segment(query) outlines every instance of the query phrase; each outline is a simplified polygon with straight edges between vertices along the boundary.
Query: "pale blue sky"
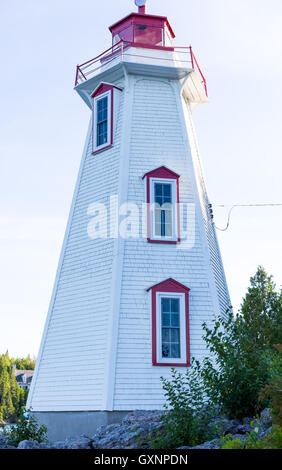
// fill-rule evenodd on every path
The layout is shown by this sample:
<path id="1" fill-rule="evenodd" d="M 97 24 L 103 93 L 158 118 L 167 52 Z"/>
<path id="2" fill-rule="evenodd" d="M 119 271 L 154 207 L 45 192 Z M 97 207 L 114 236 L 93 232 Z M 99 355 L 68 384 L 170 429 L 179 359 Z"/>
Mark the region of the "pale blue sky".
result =
<path id="1" fill-rule="evenodd" d="M 76 0 L 11 0 L 0 3 L 1 80 L 0 97 L 0 286 L 0 354 L 7 349 L 14 355 L 37 354 L 49 302 L 65 227 L 89 119 L 89 109 L 73 90 L 75 65 L 95 56 L 110 46 L 110 34 L 107 27 L 136 8 L 132 0 L 106 1 Z M 281 119 L 282 97 L 282 1 L 276 0 L 148 0 L 148 12 L 168 16 L 176 34 L 175 45 L 183 46 L 191 44 L 207 79 L 210 103 L 195 110 L 195 122 L 210 199 L 213 204 L 282 202 L 281 180 L 282 168 L 281 148 L 282 128 Z M 281 281 L 282 267 L 281 251 L 282 208 L 239 208 L 234 211 L 229 230 L 218 235 L 233 305 L 237 310 L 250 278 L 260 263 L 273 275 L 278 285 Z M 214 209 L 217 226 L 226 225 L 226 209 Z"/>

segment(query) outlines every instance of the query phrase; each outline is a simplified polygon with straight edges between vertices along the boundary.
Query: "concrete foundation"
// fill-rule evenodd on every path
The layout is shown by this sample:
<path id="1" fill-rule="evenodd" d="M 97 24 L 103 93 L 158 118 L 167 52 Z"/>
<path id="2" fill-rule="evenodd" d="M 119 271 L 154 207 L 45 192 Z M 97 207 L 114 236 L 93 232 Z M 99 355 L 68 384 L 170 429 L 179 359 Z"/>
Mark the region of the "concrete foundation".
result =
<path id="1" fill-rule="evenodd" d="M 107 425 L 120 422 L 130 411 L 81 411 L 73 412 L 69 412 L 32 412 L 32 414 L 37 419 L 39 424 L 43 424 L 47 426 L 48 432 L 47 436 L 50 442 L 61 440 L 71 437 L 77 437 L 83 434 L 89 435 L 90 437 L 94 435 L 98 427 L 103 425 Z"/>

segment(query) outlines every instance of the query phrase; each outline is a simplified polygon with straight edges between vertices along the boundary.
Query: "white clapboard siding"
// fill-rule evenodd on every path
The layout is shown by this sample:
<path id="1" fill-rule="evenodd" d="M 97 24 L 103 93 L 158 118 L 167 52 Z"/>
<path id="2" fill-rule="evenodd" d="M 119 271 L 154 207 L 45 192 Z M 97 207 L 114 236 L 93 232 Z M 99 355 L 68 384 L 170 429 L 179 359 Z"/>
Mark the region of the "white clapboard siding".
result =
<path id="1" fill-rule="evenodd" d="M 151 297 L 146 290 L 151 286 L 170 277 L 190 287 L 190 347 L 192 356 L 202 359 L 207 353 L 203 339 L 202 322 L 209 324 L 219 314 L 223 315 L 230 302 L 220 255 L 209 206 L 189 104 L 182 97 L 178 81 L 131 75 L 115 84 L 123 88 L 116 113 L 114 146 L 95 155 L 91 154 L 91 133 L 89 134 L 79 176 L 55 285 L 28 404 L 35 411 L 57 411 L 161 409 L 165 403 L 160 377 L 170 377 L 171 368 L 152 366 Z M 181 249 L 176 245 L 148 243 L 146 239 L 89 239 L 87 232 L 88 217 L 87 208 L 92 202 L 103 202 L 108 207 L 110 196 L 118 194 L 120 202 L 134 202 L 141 208 L 145 200 L 145 182 L 142 178 L 145 173 L 164 165 L 180 175 L 180 202 L 193 204 L 195 209 L 195 243 L 191 249 Z M 190 207 L 189 216 L 194 213 Z M 185 368 L 177 367 L 183 373 Z"/>
<path id="2" fill-rule="evenodd" d="M 151 321 L 150 296 L 145 289 L 171 276 L 190 288 L 190 313 L 191 355 L 201 359 L 206 352 L 202 337 L 202 323 L 210 321 L 219 310 L 211 292 L 215 287 L 210 285 L 211 279 L 206 254 L 209 248 L 207 238 L 203 239 L 200 234 L 202 229 L 196 221 L 195 246 L 190 250 L 182 250 L 173 245 L 148 244 L 146 240 L 126 240 L 124 250 L 116 370 L 114 409 L 142 408 L 149 409 L 162 407 L 164 399 L 160 380 L 160 376 L 170 376 L 170 367 L 152 367 Z M 144 200 L 144 173 L 159 166 L 164 165 L 181 175 L 180 182 L 180 202 L 196 203 L 199 198 L 193 183 L 195 178 L 192 157 L 183 126 L 184 119 L 181 105 L 179 88 L 162 80 L 137 78 L 134 87 L 134 101 L 132 119 L 128 185 L 128 199 L 141 204 Z M 202 218 L 202 213 L 197 213 L 197 220 Z M 198 211 L 202 211 L 199 204 Z"/>
<path id="3" fill-rule="evenodd" d="M 34 411 L 85 410 L 100 410 L 104 408 L 104 397 L 107 339 L 111 298 L 112 266 L 114 243 L 113 239 L 90 239 L 86 229 L 90 218 L 87 214 L 88 207 L 91 203 L 101 202 L 107 204 L 109 196 L 118 192 L 118 173 L 120 154 L 120 138 L 123 110 L 123 97 L 120 98 L 113 147 L 94 157 L 92 153 L 92 134 L 88 135 L 87 151 L 82 163 L 72 210 L 70 214 L 69 226 L 61 257 L 61 265 L 59 269 L 41 348 L 41 352 L 31 391 L 29 395 L 29 405 Z"/>

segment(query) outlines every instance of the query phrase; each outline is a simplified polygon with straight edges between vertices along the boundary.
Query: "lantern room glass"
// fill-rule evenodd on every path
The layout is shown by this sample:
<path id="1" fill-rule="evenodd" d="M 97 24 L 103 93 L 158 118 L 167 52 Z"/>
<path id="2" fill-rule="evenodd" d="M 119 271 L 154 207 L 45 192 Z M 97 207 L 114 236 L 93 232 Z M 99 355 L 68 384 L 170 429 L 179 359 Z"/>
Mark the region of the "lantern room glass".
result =
<path id="1" fill-rule="evenodd" d="M 121 41 L 127 44 L 133 43 L 139 44 L 143 44 L 147 46 L 170 47 L 172 46 L 172 38 L 169 31 L 167 27 L 161 27 L 153 26 L 142 24 L 132 24 L 113 35 L 113 46 L 117 44 Z"/>

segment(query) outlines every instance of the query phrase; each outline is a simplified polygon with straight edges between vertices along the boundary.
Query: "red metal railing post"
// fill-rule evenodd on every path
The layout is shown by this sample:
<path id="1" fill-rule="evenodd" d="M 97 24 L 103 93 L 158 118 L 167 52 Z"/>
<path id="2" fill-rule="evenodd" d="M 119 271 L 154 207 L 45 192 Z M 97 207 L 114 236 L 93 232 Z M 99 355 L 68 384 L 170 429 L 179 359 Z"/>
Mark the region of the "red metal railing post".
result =
<path id="1" fill-rule="evenodd" d="M 189 50 L 190 50 L 191 63 L 193 70 L 194 68 L 194 63 L 193 54 L 192 47 L 190 44 Z"/>
<path id="2" fill-rule="evenodd" d="M 78 83 L 78 71 L 79 67 L 77 64 L 76 70 L 75 85 L 76 87 Z"/>

